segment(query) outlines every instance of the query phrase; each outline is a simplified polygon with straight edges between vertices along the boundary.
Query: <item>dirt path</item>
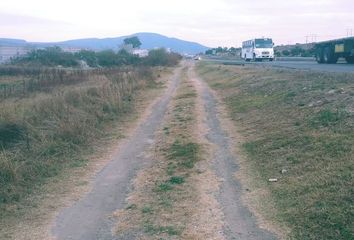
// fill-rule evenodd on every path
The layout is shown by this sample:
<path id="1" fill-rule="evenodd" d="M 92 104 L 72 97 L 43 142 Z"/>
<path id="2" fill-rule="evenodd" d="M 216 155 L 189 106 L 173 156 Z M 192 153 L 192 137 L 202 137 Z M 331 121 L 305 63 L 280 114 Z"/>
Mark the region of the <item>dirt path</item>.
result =
<path id="1" fill-rule="evenodd" d="M 79 201 L 69 208 L 63 210 L 57 218 L 53 232 L 58 240 L 102 240 L 123 239 L 114 236 L 114 230 L 115 220 L 112 214 L 117 210 L 126 208 L 128 193 L 145 194 L 143 190 L 131 189 L 132 183 L 137 175 L 138 170 L 153 168 L 154 164 L 162 164 L 152 160 L 151 147 L 155 146 L 158 139 L 157 133 L 162 131 L 164 120 L 168 119 L 174 116 L 168 110 L 182 77 L 183 71 L 187 71 L 187 78 L 193 85 L 197 94 L 197 121 L 203 126 L 201 132 L 198 136 L 197 142 L 205 142 L 205 145 L 212 146 L 208 151 L 207 159 L 199 165 L 207 168 L 197 174 L 190 172 L 192 181 L 196 187 L 194 195 L 199 194 L 195 199 L 207 199 L 204 205 L 199 203 L 199 207 L 194 206 L 195 202 L 186 200 L 179 203 L 187 205 L 182 208 L 192 208 L 194 212 L 187 213 L 182 216 L 193 216 L 186 221 L 186 227 L 181 231 L 189 232 L 189 235 L 183 233 L 176 238 L 173 232 L 165 239 L 240 239 L 265 240 L 276 239 L 272 234 L 259 228 L 253 215 L 241 201 L 242 187 L 235 177 L 235 173 L 238 169 L 237 161 L 232 153 L 232 141 L 221 125 L 221 118 L 218 113 L 219 107 L 216 99 L 206 84 L 195 75 L 193 62 L 188 62 L 176 71 L 165 93 L 152 108 L 150 115 L 144 120 L 134 133 L 121 147 L 119 152 L 107 166 L 94 177 L 92 191 Z M 172 224 L 176 224 L 181 218 L 176 217 L 173 210 L 170 217 L 156 215 L 156 219 L 168 219 Z M 151 173 L 141 180 L 141 173 L 137 179 L 143 183 L 149 184 L 151 180 Z M 204 237 L 200 232 L 192 233 L 197 229 L 204 229 Z M 148 214 L 152 211 L 151 207 L 142 209 Z M 125 239 L 137 239 L 128 234 Z M 208 230 L 214 229 L 217 233 L 210 234 Z M 221 184 L 213 183 L 212 178 L 217 182 L 219 180 Z M 189 195 L 181 190 L 185 197 Z M 128 221 L 127 225 L 135 225 Z M 212 219 L 209 221 L 200 218 Z M 138 217 L 142 212 L 138 211 Z M 182 95 L 176 99 L 181 99 Z M 222 223 L 224 227 L 222 231 Z"/>
<path id="2" fill-rule="evenodd" d="M 218 104 L 216 99 L 213 95 L 207 84 L 197 77 L 193 68 L 189 73 L 196 86 L 198 94 L 201 96 L 205 116 L 204 116 L 208 131 L 205 136 L 214 148 L 214 152 L 212 157 L 213 169 L 222 182 L 218 193 L 217 194 L 217 198 L 223 210 L 224 218 L 224 234 L 226 239 L 246 239 L 259 240 L 275 239 L 277 238 L 270 233 L 261 229 L 257 226 L 255 217 L 252 214 L 243 204 L 241 200 L 242 188 L 239 182 L 235 177 L 235 173 L 239 167 L 231 149 L 232 141 L 221 125 L 220 116 L 218 112 Z"/>
<path id="3" fill-rule="evenodd" d="M 161 123 L 174 92 L 179 84 L 181 67 L 174 74 L 164 95 L 155 103 L 149 116 L 141 124 L 132 136 L 121 146 L 121 150 L 104 169 L 94 177 L 92 191 L 79 201 L 72 206 L 61 211 L 57 217 L 53 233 L 56 239 L 61 240 L 66 240 L 70 239 L 77 240 L 109 240 L 115 239 L 111 233 L 113 222 L 111 216 L 115 210 L 124 207 L 125 199 L 137 170 L 149 164 L 150 160 L 150 156 L 145 154 L 153 142 L 155 132 Z"/>

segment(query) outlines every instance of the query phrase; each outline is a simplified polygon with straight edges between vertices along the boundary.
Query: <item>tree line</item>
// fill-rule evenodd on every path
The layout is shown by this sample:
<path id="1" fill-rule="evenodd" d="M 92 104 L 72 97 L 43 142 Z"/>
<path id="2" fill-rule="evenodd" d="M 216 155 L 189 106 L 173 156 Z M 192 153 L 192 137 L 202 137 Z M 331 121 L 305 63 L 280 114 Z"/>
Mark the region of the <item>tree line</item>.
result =
<path id="1" fill-rule="evenodd" d="M 222 47 L 220 46 L 216 48 L 213 48 L 206 50 L 205 54 L 208 55 L 221 55 L 219 54 L 235 56 L 238 55 L 239 52 L 241 48 L 229 47 L 231 48 L 226 47 Z"/>
<path id="2" fill-rule="evenodd" d="M 312 47 L 306 48 L 299 46 L 292 46 L 286 49 L 280 50 L 276 48 L 275 49 L 275 55 L 278 57 L 311 57 L 315 56 L 315 49 Z"/>
<path id="3" fill-rule="evenodd" d="M 177 64 L 182 57 L 176 53 L 171 53 L 162 48 L 160 49 L 154 49 L 149 51 L 147 57 L 140 57 L 137 55 L 131 53 L 123 48 L 117 52 L 110 50 L 106 50 L 97 52 L 90 50 L 82 50 L 76 53 L 66 52 L 58 46 L 50 47 L 43 49 L 34 49 L 25 55 L 12 59 L 11 64 L 18 65 L 43 66 L 56 67 L 56 66 L 69 67 L 78 67 L 82 64 L 86 64 L 90 67 L 109 67 L 129 65 L 161 66 L 172 66 Z M 124 44 L 132 46 L 133 49 L 141 46 L 140 40 L 136 37 L 133 37 L 124 39 Z"/>
<path id="4" fill-rule="evenodd" d="M 315 50 L 313 46 L 293 45 L 295 46 L 287 46 L 286 48 L 282 46 L 274 48 L 275 52 L 275 56 L 280 57 L 313 57 L 315 54 Z M 241 52 L 241 48 L 229 47 L 231 48 L 225 47 L 216 47 L 218 48 L 213 48 L 209 49 L 204 53 L 207 55 L 224 55 L 235 56 L 239 56 L 240 52 Z"/>

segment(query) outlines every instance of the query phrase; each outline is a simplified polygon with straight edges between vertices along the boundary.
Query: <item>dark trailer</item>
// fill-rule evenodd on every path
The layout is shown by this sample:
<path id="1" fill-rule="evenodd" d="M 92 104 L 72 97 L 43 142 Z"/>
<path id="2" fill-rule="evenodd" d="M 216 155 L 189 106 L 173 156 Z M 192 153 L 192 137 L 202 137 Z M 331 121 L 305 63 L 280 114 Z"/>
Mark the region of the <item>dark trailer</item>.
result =
<path id="1" fill-rule="evenodd" d="M 321 42 L 315 44 L 316 58 L 317 62 L 320 63 L 337 63 L 338 59 L 341 57 L 345 58 L 348 63 L 354 63 L 354 37 L 347 37 L 349 38 L 344 38 L 340 39 L 332 40 Z"/>

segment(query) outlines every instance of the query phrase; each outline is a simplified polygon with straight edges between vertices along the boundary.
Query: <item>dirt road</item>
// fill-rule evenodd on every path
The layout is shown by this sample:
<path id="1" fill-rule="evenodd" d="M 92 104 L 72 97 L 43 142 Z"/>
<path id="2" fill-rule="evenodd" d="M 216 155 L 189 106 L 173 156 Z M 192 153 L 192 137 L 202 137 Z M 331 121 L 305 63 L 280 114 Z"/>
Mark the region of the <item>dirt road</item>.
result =
<path id="1" fill-rule="evenodd" d="M 273 235 L 266 231 L 261 229 L 257 226 L 255 217 L 252 214 L 243 204 L 241 200 L 242 188 L 239 182 L 235 177 L 235 173 L 239 167 L 231 149 L 232 141 L 221 125 L 220 118 L 220 114 L 218 114 L 218 104 L 216 99 L 207 85 L 199 78 L 195 74 L 193 70 L 190 75 L 196 83 L 198 93 L 201 97 L 203 106 L 205 113 L 206 125 L 209 130 L 206 134 L 206 137 L 210 143 L 214 146 L 214 153 L 212 157 L 213 169 L 222 182 L 219 192 L 217 194 L 217 198 L 221 206 L 225 217 L 224 224 L 224 234 L 226 239 L 244 239 L 261 240 L 276 239 Z"/>
<path id="2" fill-rule="evenodd" d="M 111 233 L 113 223 L 111 216 L 115 210 L 124 207 L 125 199 L 137 170 L 150 163 L 150 157 L 145 154 L 153 142 L 154 134 L 161 123 L 167 109 L 167 107 L 180 81 L 180 73 L 181 69 L 177 69 L 171 80 L 167 89 L 163 96 L 155 103 L 150 114 L 140 125 L 133 135 L 120 148 L 119 154 L 113 158 L 111 162 L 100 172 L 94 178 L 92 191 L 85 196 L 79 201 L 69 208 L 63 210 L 57 218 L 53 232 L 56 238 L 62 240 L 67 240 L 71 239 L 76 240 L 110 240 L 115 239 Z"/>
<path id="3" fill-rule="evenodd" d="M 152 163 L 151 158 L 148 153 L 150 148 L 154 143 L 155 134 L 162 122 L 175 91 L 180 83 L 181 71 L 188 71 L 189 77 L 193 83 L 201 100 L 199 104 L 204 113 L 205 124 L 209 130 L 204 134 L 207 140 L 213 147 L 214 153 L 210 156 L 214 171 L 222 182 L 218 192 L 213 193 L 221 206 L 224 217 L 224 223 L 223 235 L 225 239 L 276 239 L 274 235 L 258 227 L 255 218 L 241 201 L 242 187 L 235 177 L 235 173 L 238 169 L 237 160 L 233 155 L 231 149 L 232 142 L 221 125 L 220 117 L 218 113 L 218 103 L 206 84 L 195 75 L 193 63 L 185 63 L 183 68 L 177 69 L 165 93 L 152 108 L 150 115 L 142 122 L 133 135 L 121 147 L 118 155 L 94 178 L 92 191 L 71 207 L 63 210 L 56 219 L 56 223 L 53 233 L 57 239 L 89 240 L 93 239 L 110 240 L 119 238 L 113 236 L 112 231 L 114 221 L 111 217 L 115 210 L 124 208 L 127 194 L 131 191 L 130 187 L 137 171 Z"/>

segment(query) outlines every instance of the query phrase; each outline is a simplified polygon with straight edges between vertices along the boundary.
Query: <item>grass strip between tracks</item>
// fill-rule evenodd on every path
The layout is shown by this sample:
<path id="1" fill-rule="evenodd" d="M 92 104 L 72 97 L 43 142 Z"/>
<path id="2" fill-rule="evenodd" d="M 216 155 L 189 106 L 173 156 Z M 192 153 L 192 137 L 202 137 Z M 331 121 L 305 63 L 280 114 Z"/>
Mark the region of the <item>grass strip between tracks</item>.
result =
<path id="1" fill-rule="evenodd" d="M 119 220 L 116 231 L 124 240 L 124 236 L 145 236 L 141 239 L 194 239 L 188 234 L 187 226 L 190 222 L 195 210 L 195 204 L 198 200 L 198 195 L 193 177 L 199 173 L 195 165 L 201 158 L 202 147 L 198 142 L 193 135 L 196 125 L 196 100 L 197 96 L 196 91 L 188 80 L 185 68 L 182 75 L 182 81 L 173 100 L 165 121 L 158 138 L 154 152 L 154 161 L 153 166 L 140 172 L 134 182 L 134 190 L 128 199 L 128 206 L 124 209 L 115 213 Z"/>

